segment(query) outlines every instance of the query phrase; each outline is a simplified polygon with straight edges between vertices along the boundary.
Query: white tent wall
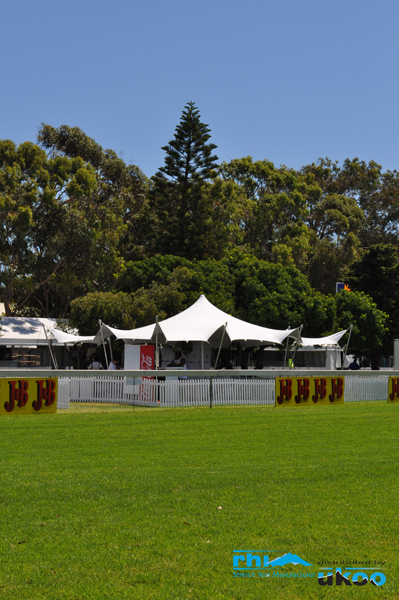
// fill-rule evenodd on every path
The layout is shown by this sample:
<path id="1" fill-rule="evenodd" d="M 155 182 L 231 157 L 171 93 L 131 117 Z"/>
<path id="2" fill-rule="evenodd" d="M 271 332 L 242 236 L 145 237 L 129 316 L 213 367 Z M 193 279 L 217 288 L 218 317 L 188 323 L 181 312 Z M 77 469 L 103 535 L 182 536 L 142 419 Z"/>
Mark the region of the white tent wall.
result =
<path id="1" fill-rule="evenodd" d="M 296 353 L 295 360 L 295 368 L 319 368 L 329 370 L 336 370 L 341 368 L 342 362 L 342 352 L 341 348 L 328 346 L 329 347 L 309 347 L 299 348 Z"/>
<path id="2" fill-rule="evenodd" d="M 140 345 L 125 345 L 124 352 L 124 370 L 133 370 L 140 369 Z"/>
<path id="3" fill-rule="evenodd" d="M 342 353 L 341 349 L 332 347 L 328 347 L 326 350 L 326 370 L 336 370 L 341 368 L 342 364 Z"/>

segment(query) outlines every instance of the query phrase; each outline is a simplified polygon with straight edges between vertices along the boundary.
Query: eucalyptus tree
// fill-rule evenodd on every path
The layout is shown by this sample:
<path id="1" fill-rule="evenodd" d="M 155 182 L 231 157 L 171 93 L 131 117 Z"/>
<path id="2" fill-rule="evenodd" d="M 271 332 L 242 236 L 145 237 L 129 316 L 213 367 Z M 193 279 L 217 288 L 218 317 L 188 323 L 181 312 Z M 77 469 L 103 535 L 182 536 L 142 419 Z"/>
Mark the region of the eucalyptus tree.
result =
<path id="1" fill-rule="evenodd" d="M 37 309 L 43 314 L 49 314 L 48 289 L 62 272 L 66 276 L 73 266 L 74 276 L 80 278 L 92 264 L 92 256 L 95 244 L 94 233 L 86 221 L 83 227 L 84 212 L 81 208 L 82 201 L 91 195 L 96 184 L 94 170 L 80 158 L 71 159 L 59 156 L 49 159 L 43 149 L 27 141 L 17 147 L 11 140 L 2 140 L 0 144 L 0 283 L 7 316 L 12 314 L 41 296 L 47 297 Z M 63 296 L 68 298 L 68 284 L 62 291 Z"/>
<path id="2" fill-rule="evenodd" d="M 150 219 L 148 203 L 148 179 L 136 165 L 128 164 L 112 150 L 105 150 L 96 141 L 85 134 L 80 128 L 63 125 L 57 128 L 42 123 L 38 136 L 39 145 L 45 149 L 50 157 L 64 156 L 71 159 L 80 158 L 88 166 L 94 170 L 97 185 L 86 199 L 86 209 L 97 222 L 102 246 L 107 250 L 104 264 L 103 277 L 107 278 L 107 273 L 112 273 L 116 269 L 117 257 L 120 255 L 128 259 L 144 255 L 146 251 L 147 233 L 150 227 Z"/>

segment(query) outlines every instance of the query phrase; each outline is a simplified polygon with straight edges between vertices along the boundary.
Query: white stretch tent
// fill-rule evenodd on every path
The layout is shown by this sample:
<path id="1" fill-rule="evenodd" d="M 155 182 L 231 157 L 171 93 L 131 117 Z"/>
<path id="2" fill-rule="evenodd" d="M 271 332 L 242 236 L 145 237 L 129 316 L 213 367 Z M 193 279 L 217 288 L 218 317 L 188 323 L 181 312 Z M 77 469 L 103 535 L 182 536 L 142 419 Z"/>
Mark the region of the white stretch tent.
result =
<path id="1" fill-rule="evenodd" d="M 53 346 L 78 343 L 91 343 L 94 336 L 79 336 L 56 329 L 57 320 L 49 318 L 23 317 L 2 317 L 0 321 L 0 344 L 10 346 L 14 345 L 27 347 L 34 346 L 48 345 L 48 338 L 51 339 Z M 44 329 L 45 328 L 47 332 L 47 338 Z"/>
<path id="2" fill-rule="evenodd" d="M 94 336 L 80 336 L 68 333 L 58 330 L 51 328 L 47 328 L 53 338 L 60 344 L 65 344 L 70 345 L 68 344 L 85 343 L 92 343 Z"/>
<path id="3" fill-rule="evenodd" d="M 101 342 L 101 333 L 105 338 L 115 334 L 116 339 L 121 339 L 128 343 L 155 343 L 157 336 L 159 344 L 182 342 L 200 342 L 207 343 L 215 347 L 227 347 L 233 342 L 239 342 L 242 347 L 249 347 L 264 344 L 281 344 L 288 336 L 301 343 L 299 328 L 283 330 L 275 330 L 251 324 L 231 316 L 211 304 L 202 294 L 196 303 L 177 315 L 158 323 L 131 330 L 119 330 L 103 324 L 101 329 L 93 341 Z"/>
<path id="4" fill-rule="evenodd" d="M 338 345 L 339 341 L 348 330 L 346 329 L 331 335 L 319 338 L 310 338 L 302 337 L 301 346 L 333 346 Z"/>
<path id="5" fill-rule="evenodd" d="M 313 366 L 327 369 L 328 370 L 335 370 L 338 368 L 342 368 L 342 350 L 338 343 L 340 340 L 348 330 L 343 330 L 328 336 L 317 338 L 310 338 L 302 337 L 302 343 L 297 356 L 302 355 L 305 365 L 310 363 Z"/>
<path id="6" fill-rule="evenodd" d="M 10 346 L 35 347 L 41 345 L 47 345 L 48 343 L 43 327 L 47 329 L 56 327 L 56 319 L 27 317 L 3 317 L 0 321 L 0 344 Z"/>

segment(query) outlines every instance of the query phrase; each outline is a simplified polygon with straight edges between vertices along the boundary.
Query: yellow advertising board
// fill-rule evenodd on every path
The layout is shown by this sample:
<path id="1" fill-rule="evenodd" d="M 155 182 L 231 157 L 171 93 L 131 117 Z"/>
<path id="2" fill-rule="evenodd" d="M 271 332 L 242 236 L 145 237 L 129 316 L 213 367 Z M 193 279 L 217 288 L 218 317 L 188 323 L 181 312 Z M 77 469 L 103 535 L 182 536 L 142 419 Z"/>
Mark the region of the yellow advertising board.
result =
<path id="1" fill-rule="evenodd" d="M 399 402 L 399 378 L 397 377 L 390 376 L 389 378 L 388 395 L 388 402 L 390 403 L 395 402 Z"/>
<path id="2" fill-rule="evenodd" d="M 55 413 L 57 409 L 58 379 L 54 378 L 43 379 L 37 378 L 0 378 L 0 415 L 13 415 L 43 413 Z"/>
<path id="3" fill-rule="evenodd" d="M 281 378 L 276 378 L 275 389 L 275 406 L 319 405 L 344 404 L 344 394 L 345 382 L 344 377 L 291 377 Z"/>

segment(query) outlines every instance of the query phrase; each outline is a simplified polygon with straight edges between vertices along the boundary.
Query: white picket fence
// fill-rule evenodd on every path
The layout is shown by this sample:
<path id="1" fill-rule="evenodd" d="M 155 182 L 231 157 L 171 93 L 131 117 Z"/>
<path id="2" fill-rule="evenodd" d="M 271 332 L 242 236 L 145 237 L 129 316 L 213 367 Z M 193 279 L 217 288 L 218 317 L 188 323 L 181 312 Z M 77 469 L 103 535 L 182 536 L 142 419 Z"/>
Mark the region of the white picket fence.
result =
<path id="1" fill-rule="evenodd" d="M 214 377 L 211 384 L 209 378 L 159 381 L 149 379 L 138 385 L 130 385 L 128 378 L 104 377 L 71 377 L 59 378 L 58 408 L 69 408 L 69 402 L 111 403 L 152 407 L 176 407 L 230 405 L 275 405 L 275 380 L 273 376 L 252 378 L 244 377 Z M 376 401 L 387 401 L 389 375 L 358 376 L 345 374 L 345 402 Z"/>
<path id="2" fill-rule="evenodd" d="M 345 402 L 374 401 L 387 401 L 388 395 L 388 389 L 389 375 L 382 375 L 380 376 L 363 376 L 359 377 L 353 376 L 345 376 Z"/>
<path id="3" fill-rule="evenodd" d="M 219 405 L 226 405 L 230 404 L 241 405 L 265 405 L 269 404 L 274 405 L 275 401 L 275 378 L 268 378 L 250 379 L 242 378 L 227 378 L 225 379 L 216 379 L 213 381 L 214 399 L 214 404 Z"/>
<path id="4" fill-rule="evenodd" d="M 57 405 L 57 409 L 69 409 L 70 397 L 70 378 L 58 378 L 58 384 Z"/>

